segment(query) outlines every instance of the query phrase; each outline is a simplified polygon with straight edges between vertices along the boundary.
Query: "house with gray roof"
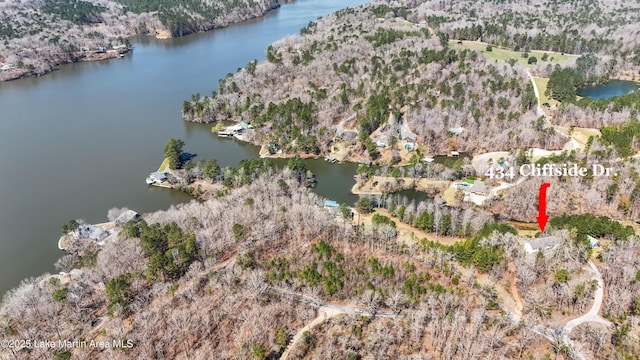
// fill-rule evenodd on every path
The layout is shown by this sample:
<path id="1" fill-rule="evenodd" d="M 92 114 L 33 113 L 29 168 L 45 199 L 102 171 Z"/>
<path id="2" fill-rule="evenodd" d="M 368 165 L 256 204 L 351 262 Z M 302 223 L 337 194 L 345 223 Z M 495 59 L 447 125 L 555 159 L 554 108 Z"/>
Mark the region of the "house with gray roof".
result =
<path id="1" fill-rule="evenodd" d="M 73 234 L 76 239 L 88 239 L 93 240 L 98 242 L 103 240 L 109 236 L 109 232 L 108 231 L 94 225 L 84 224 L 79 226 L 77 230 Z"/>
<path id="2" fill-rule="evenodd" d="M 538 238 L 526 241 L 524 245 L 524 249 L 527 253 L 532 254 L 539 251 L 545 251 L 554 248 L 562 243 L 561 239 L 555 236 L 548 236 L 546 237 Z"/>
<path id="3" fill-rule="evenodd" d="M 150 176 L 146 178 L 146 183 L 150 185 L 164 182 L 168 180 L 168 173 L 159 171 L 158 172 L 154 172 L 150 174 Z"/>
<path id="4" fill-rule="evenodd" d="M 470 184 L 472 185 L 465 188 L 468 192 L 479 195 L 488 195 L 489 193 L 487 186 L 483 181 L 477 180 Z"/>
<path id="5" fill-rule="evenodd" d="M 118 225 L 122 225 L 131 220 L 136 220 L 140 218 L 140 214 L 132 210 L 127 210 L 117 217 L 115 221 Z"/>

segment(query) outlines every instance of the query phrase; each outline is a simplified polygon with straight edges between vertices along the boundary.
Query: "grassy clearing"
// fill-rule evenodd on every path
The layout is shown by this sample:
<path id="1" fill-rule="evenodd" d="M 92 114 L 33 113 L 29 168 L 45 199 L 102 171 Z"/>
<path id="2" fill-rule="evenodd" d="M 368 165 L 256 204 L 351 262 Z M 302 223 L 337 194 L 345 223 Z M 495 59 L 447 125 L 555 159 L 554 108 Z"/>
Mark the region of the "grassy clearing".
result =
<path id="1" fill-rule="evenodd" d="M 450 186 L 442 193 L 441 197 L 445 200 L 448 205 L 454 205 L 456 201 L 456 197 L 458 190 L 452 186 Z"/>
<path id="2" fill-rule="evenodd" d="M 167 158 L 165 158 L 162 163 L 158 169 L 158 172 L 168 171 L 169 169 L 169 159 Z"/>
<path id="3" fill-rule="evenodd" d="M 534 77 L 533 78 L 539 93 L 540 97 L 540 105 L 544 104 L 546 102 L 550 104 L 552 106 L 556 107 L 559 103 L 558 101 L 548 97 L 545 93 L 546 90 L 548 85 L 549 80 L 548 78 Z"/>
<path id="4" fill-rule="evenodd" d="M 493 46 L 491 52 L 485 51 L 488 44 L 479 42 L 463 41 L 462 45 L 458 44 L 456 40 L 450 40 L 448 45 L 461 47 L 462 46 L 474 50 L 476 50 L 484 54 L 488 57 L 496 60 L 507 61 L 511 59 L 516 59 L 522 66 L 528 66 L 527 62 L 529 57 L 534 56 L 538 59 L 538 63 L 546 64 L 549 63 L 553 65 L 557 64 L 561 64 L 572 58 L 578 57 L 575 55 L 569 55 L 550 52 L 538 51 L 528 51 L 529 56 L 525 58 L 522 57 L 523 52 L 515 51 L 503 48 L 500 48 Z M 542 61 L 541 58 L 546 52 L 549 57 L 549 61 Z"/>
<path id="5" fill-rule="evenodd" d="M 575 127 L 572 133 L 572 137 L 577 141 L 582 144 L 586 144 L 590 136 L 600 137 L 601 133 L 599 129 L 585 128 L 583 128 Z"/>

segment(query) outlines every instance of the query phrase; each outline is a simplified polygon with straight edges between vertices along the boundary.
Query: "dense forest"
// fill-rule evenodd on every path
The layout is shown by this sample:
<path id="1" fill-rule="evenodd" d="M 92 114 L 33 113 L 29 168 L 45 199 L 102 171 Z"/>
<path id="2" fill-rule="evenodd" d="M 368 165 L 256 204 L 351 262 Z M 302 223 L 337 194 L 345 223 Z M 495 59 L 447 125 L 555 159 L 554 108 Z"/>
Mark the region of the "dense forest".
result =
<path id="1" fill-rule="evenodd" d="M 24 349 L 2 353 L 20 358 L 53 356 L 67 357 L 112 358 L 183 358 L 215 353 L 221 356 L 263 359 L 281 354 L 296 332 L 314 317 L 316 303 L 351 302 L 366 313 L 406 309 L 417 313 L 424 308 L 436 317 L 422 321 L 441 321 L 450 313 L 469 318 L 469 327 L 482 325 L 472 316 L 463 314 L 476 311 L 490 322 L 494 318 L 502 324 L 498 330 L 510 346 L 498 349 L 468 340 L 469 351 L 483 353 L 515 351 L 515 338 L 508 332 L 512 325 L 499 312 L 483 309 L 486 294 L 457 280 L 456 267 L 448 261 L 428 261 L 433 257 L 426 252 L 418 262 L 388 240 L 356 232 L 346 223 L 317 205 L 322 201 L 300 185 L 294 177 L 273 173 L 253 179 L 253 183 L 231 191 L 227 196 L 203 203 L 196 202 L 162 212 L 146 215 L 142 221 L 125 223 L 116 242 L 110 242 L 101 248 L 86 239 L 57 263 L 62 271 L 80 267 L 82 274 L 70 280 L 64 276 L 47 275 L 26 281 L 4 298 L 0 328 L 3 337 L 27 336 L 42 339 L 102 340 L 114 338 L 132 340 L 134 348 Z M 450 335 L 444 333 L 413 337 L 411 341 L 419 343 L 429 338 L 445 341 Z M 372 328 L 364 324 L 359 332 L 373 340 Z M 285 182 L 290 191 L 283 191 L 274 177 Z M 374 350 L 365 348 L 358 351 L 363 356 Z M 414 322 L 413 316 L 403 316 L 403 321 Z M 322 342 L 321 336 L 312 343 Z"/>
<path id="2" fill-rule="evenodd" d="M 286 168 L 277 171 L 269 158 L 242 160 L 237 166 L 222 168 L 215 159 L 196 161 L 183 153 L 184 142 L 171 138 L 164 150 L 170 169 L 168 183 L 195 196 L 196 200 L 120 224 L 114 221 L 126 209 L 111 209 L 108 213 L 112 234 L 104 243 L 72 237 L 56 267 L 62 273 L 28 279 L 7 294 L 0 305 L 0 337 L 4 340 L 29 339 L 56 343 L 54 347 L 20 343 L 0 347 L 0 358 L 23 359 L 167 358 L 310 359 L 430 358 L 441 359 L 636 359 L 640 353 L 640 240 L 634 220 L 640 218 L 640 168 L 634 154 L 640 152 L 637 93 L 605 100 L 577 99 L 577 88 L 624 74 L 640 65 L 637 38 L 638 3 L 590 0 L 470 1 L 414 1 L 399 3 L 383 1 L 334 13 L 267 47 L 264 62 L 253 61 L 221 80 L 211 96 L 195 94 L 181 105 L 184 120 L 217 123 L 245 121 L 253 126 L 240 135 L 271 153 L 290 157 Z M 30 20 L 13 23 L 0 21 L 7 52 L 28 41 L 40 41 L 74 51 L 80 46 L 72 41 L 89 35 L 91 47 L 125 43 L 127 34 L 168 31 L 175 36 L 254 16 L 277 3 L 118 0 L 40 2 L 28 12 L 21 2 L 0 3 L 0 11 Z M 468 203 L 458 191 L 449 202 L 438 196 L 418 202 L 393 194 L 363 196 L 353 207 L 323 208 L 324 200 L 307 188 L 314 181 L 300 156 L 328 155 L 340 142 L 349 144 L 349 160 L 361 160 L 356 179 L 388 174 L 399 183 L 402 177 L 479 181 L 484 165 L 471 156 L 452 156 L 430 167 L 422 157 L 460 150 L 475 155 L 504 150 L 503 163 L 602 165 L 613 168 L 612 176 L 552 177 L 519 177 L 481 204 Z M 528 56 L 502 61 L 486 55 L 499 47 L 524 54 L 535 49 L 577 54 L 562 65 Z M 552 217 L 544 232 L 524 228 L 538 214 L 538 191 L 542 182 L 549 182 L 547 214 Z M 539 108 L 530 73 L 549 79 L 546 96 L 557 105 L 547 112 Z M 561 149 L 579 128 L 589 128 L 583 144 L 542 156 L 534 156 L 530 148 Z M 417 147 L 408 159 L 382 157 L 384 144 L 393 149 Z M 37 72 L 39 64 L 22 55 L 10 59 L 22 68 Z M 64 236 L 75 234 L 82 221 L 71 220 L 61 228 Z M 82 32 L 85 28 L 105 25 L 118 33 Z M 457 39 L 481 42 L 482 52 L 457 43 Z M 56 40 L 52 25 L 69 28 Z M 536 241 L 548 243 L 535 252 L 527 249 Z"/>
<path id="3" fill-rule="evenodd" d="M 173 1 L 169 0 L 115 0 L 124 6 L 123 10 L 139 14 L 146 13 L 154 13 L 165 27 L 169 30 L 172 36 L 181 36 L 195 32 L 209 30 L 213 28 L 223 26 L 231 22 L 259 16 L 270 9 L 279 6 L 280 1 L 257 1 L 235 0 L 214 1 L 188 0 Z"/>
<path id="4" fill-rule="evenodd" d="M 454 39 L 477 40 L 517 50 L 548 50 L 575 54 L 623 52 L 628 55 L 637 54 L 639 13 L 640 5 L 636 2 L 613 2 L 602 0 L 579 1 L 575 0 L 562 1 L 552 0 L 510 1 L 483 0 L 481 1 L 457 1 L 453 2 L 435 1 L 428 2 L 426 6 L 419 7 L 420 11 L 416 16 L 426 16 L 428 21 Z"/>
<path id="5" fill-rule="evenodd" d="M 102 59 L 109 55 L 104 52 L 118 45 L 129 45 L 128 37 L 136 35 L 149 35 L 161 37 L 180 36 L 195 32 L 208 30 L 259 16 L 280 5 L 279 0 L 224 0 L 216 1 L 194 0 L 166 1 L 144 0 L 103 0 L 23 1 L 10 0 L 0 2 L 0 40 L 3 44 L 0 48 L 0 65 L 6 65 L 7 69 L 0 71 L 0 81 L 33 74 L 40 75 L 50 71 L 60 64 L 84 60 Z"/>
<path id="6" fill-rule="evenodd" d="M 600 235 L 612 241 L 601 255 L 606 290 L 621 297 L 606 299 L 603 315 L 623 329 L 583 326 L 566 338 L 559 324 L 586 311 L 595 292 L 584 257 L 585 248 L 576 246 L 574 230 L 551 230 L 562 242 L 559 248 L 534 256 L 524 254 L 522 240 L 509 225 L 491 223 L 487 215 L 438 208 L 434 203 L 412 204 L 393 197 L 377 201 L 393 210 L 391 218 L 376 213 L 370 223 L 352 222 L 350 212 L 334 212 L 321 207 L 322 199 L 310 192 L 291 168 L 278 173 L 267 169 L 255 172 L 248 183 L 229 188 L 218 199 L 190 203 L 148 214 L 112 229 L 117 234 L 101 246 L 89 239 L 78 239 L 56 265 L 64 273 L 29 279 L 6 295 L 0 308 L 0 336 L 4 339 L 24 338 L 77 344 L 54 347 L 13 346 L 2 349 L 0 355 L 9 358 L 198 358 L 214 353 L 226 358 L 266 359 L 280 357 L 287 349 L 289 357 L 309 359 L 334 356 L 357 359 L 381 356 L 426 357 L 457 359 L 475 357 L 569 359 L 580 353 L 613 360 L 616 354 L 637 355 L 629 329 L 637 323 L 631 314 L 637 310 L 637 279 L 640 272 L 639 253 L 638 239 L 605 228 Z M 409 245 L 396 242 L 396 221 L 427 224 L 431 215 L 452 223 L 470 222 L 471 237 L 448 246 L 426 238 Z M 521 308 L 514 304 L 507 290 L 511 281 L 523 295 Z M 566 218 L 560 226 L 581 227 L 590 219 Z M 126 209 L 111 209 L 108 218 L 114 219 Z M 512 264 L 516 265 L 517 280 L 510 280 Z M 106 341 L 110 346 L 90 345 Z"/>
<path id="7" fill-rule="evenodd" d="M 550 179 L 555 197 L 572 200 L 549 204 L 552 215 L 577 214 L 591 208 L 596 214 L 629 220 L 640 213 L 638 166 L 629 158 L 640 151 L 636 128 L 638 93 L 602 100 L 578 99 L 577 92 L 580 87 L 601 83 L 624 72 L 629 61 L 600 51 L 566 58 L 562 64 L 549 60 L 556 53 L 546 52 L 534 64 L 527 61 L 525 49 L 514 53 L 525 58 L 524 63 L 513 59 L 501 61 L 488 55 L 489 44 L 482 52 L 449 40 L 455 35 L 446 29 L 456 23 L 453 19 L 436 21 L 428 14 L 445 6 L 440 2 L 410 2 L 402 6 L 379 2 L 367 6 L 345 10 L 310 23 L 297 34 L 268 46 L 264 62 L 255 61 L 220 80 L 218 89 L 208 96 L 194 95 L 182 104 L 183 118 L 188 121 L 209 122 L 246 121 L 255 127 L 243 135 L 243 140 L 261 145 L 272 154 L 279 151 L 286 156 L 300 155 L 315 156 L 344 151 L 348 161 L 372 161 L 378 165 L 374 174 L 398 177 L 460 179 L 466 176 L 484 176 L 480 166 L 462 158 L 449 165 L 425 166 L 421 158 L 457 150 L 476 155 L 491 151 L 509 151 L 509 157 L 521 164 L 532 159 L 524 149 L 537 148 L 548 150 L 565 148 L 567 152 L 545 161 L 614 166 L 616 177 L 586 177 L 579 179 Z M 522 189 L 538 187 L 542 179 L 526 179 L 522 185 L 509 189 L 484 204 L 486 208 L 510 218 L 524 220 L 535 218 L 536 198 L 533 192 L 523 193 Z M 549 80 L 541 95 L 557 103 L 552 107 L 536 99 L 528 71 Z M 599 135 L 576 146 L 572 138 L 574 127 L 592 128 Z M 402 157 L 398 151 L 413 147 L 417 150 Z M 514 2 L 499 7 L 517 7 Z M 497 42 L 495 46 L 516 46 Z M 517 21 L 513 26 L 527 27 Z M 471 12 L 463 16 L 474 18 Z M 620 28 L 631 29 L 624 23 Z"/>
<path id="8" fill-rule="evenodd" d="M 251 62 L 244 69 L 221 80 L 217 92 L 204 97 L 197 94 L 183 103 L 183 118 L 188 121 L 211 122 L 244 120 L 251 123 L 256 130 L 245 139 L 261 145 L 275 144 L 286 153 L 320 154 L 328 152 L 334 142 L 356 134 L 360 151 L 372 160 L 377 160 L 376 142 L 417 142 L 424 145 L 427 154 L 443 153 L 450 149 L 472 152 L 527 146 L 560 148 L 565 139 L 541 122 L 535 112 L 535 96 L 531 84 L 520 67 L 504 63 L 493 63 L 473 50 L 450 47 L 444 34 L 432 32 L 427 25 L 392 16 L 394 12 L 409 18 L 410 9 L 374 5 L 341 11 L 308 25 L 299 36 L 291 36 L 275 43 L 267 49 L 265 62 Z M 454 135 L 448 129 L 463 127 L 464 133 Z"/>

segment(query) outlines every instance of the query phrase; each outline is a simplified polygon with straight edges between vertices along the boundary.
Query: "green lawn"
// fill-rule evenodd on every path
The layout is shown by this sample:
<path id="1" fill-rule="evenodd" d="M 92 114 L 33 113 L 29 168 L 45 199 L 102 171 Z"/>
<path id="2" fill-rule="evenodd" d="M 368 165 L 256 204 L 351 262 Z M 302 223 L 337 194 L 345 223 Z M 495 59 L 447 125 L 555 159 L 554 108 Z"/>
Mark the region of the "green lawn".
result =
<path id="1" fill-rule="evenodd" d="M 521 65 L 528 66 L 528 57 L 523 59 L 522 54 L 523 53 L 503 48 L 500 48 L 493 46 L 490 52 L 486 51 L 487 44 L 477 42 L 463 41 L 462 45 L 458 44 L 456 40 L 450 40 L 449 45 L 453 47 L 461 47 L 461 46 L 478 51 L 493 59 L 505 61 L 512 59 L 516 59 Z M 529 57 L 534 56 L 538 59 L 538 63 L 545 64 L 549 63 L 553 65 L 562 63 L 569 59 L 578 57 L 575 55 L 566 55 L 552 53 L 548 53 L 549 59 L 548 61 L 542 61 L 541 59 L 545 51 L 528 51 Z"/>
<path id="2" fill-rule="evenodd" d="M 535 83 L 540 95 L 541 105 L 547 102 L 552 106 L 556 106 L 560 103 L 558 101 L 550 98 L 546 95 L 545 96 L 545 91 L 546 91 L 549 79 L 547 78 L 533 77 Z"/>
<path id="3" fill-rule="evenodd" d="M 169 169 L 169 158 L 165 158 L 159 168 L 158 167 L 158 172 L 168 171 Z"/>
<path id="4" fill-rule="evenodd" d="M 463 47 L 481 52 L 483 54 L 489 58 L 502 61 L 507 61 L 510 59 L 516 59 L 518 63 L 526 67 L 530 65 L 527 62 L 529 58 L 523 58 L 522 53 L 504 48 L 492 47 L 492 51 L 486 51 L 487 44 L 478 42 L 466 41 L 459 45 L 456 40 L 450 40 L 449 45 L 453 47 Z M 577 55 L 572 55 L 548 53 L 549 59 L 548 61 L 542 61 L 541 58 L 545 52 L 541 51 L 530 51 L 528 56 L 535 56 L 538 60 L 538 64 L 561 64 L 572 58 L 577 58 Z M 558 106 L 558 101 L 551 99 L 545 95 L 545 93 L 549 79 L 547 78 L 533 77 L 540 95 L 540 106 L 546 102 L 553 106 Z"/>

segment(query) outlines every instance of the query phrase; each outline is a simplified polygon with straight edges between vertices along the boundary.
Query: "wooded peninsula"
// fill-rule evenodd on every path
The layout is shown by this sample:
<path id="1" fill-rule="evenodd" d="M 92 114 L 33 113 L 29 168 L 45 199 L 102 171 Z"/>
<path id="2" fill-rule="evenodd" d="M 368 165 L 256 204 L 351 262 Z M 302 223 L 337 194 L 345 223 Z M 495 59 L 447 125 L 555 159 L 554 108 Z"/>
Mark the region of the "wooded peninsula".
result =
<path id="1" fill-rule="evenodd" d="M 219 0 L 215 1 L 197 0 L 158 1 L 154 0 L 66 0 L 62 1 L 44 0 L 8 0 L 0 2 L 0 40 L 4 42 L 0 49 L 0 81 L 9 80 L 32 75 L 42 75 L 55 69 L 62 64 L 81 61 L 100 60 L 117 57 L 131 49 L 130 37 L 137 35 L 146 35 L 164 38 L 180 36 L 226 26 L 260 16 L 286 2 L 278 0 Z"/>

